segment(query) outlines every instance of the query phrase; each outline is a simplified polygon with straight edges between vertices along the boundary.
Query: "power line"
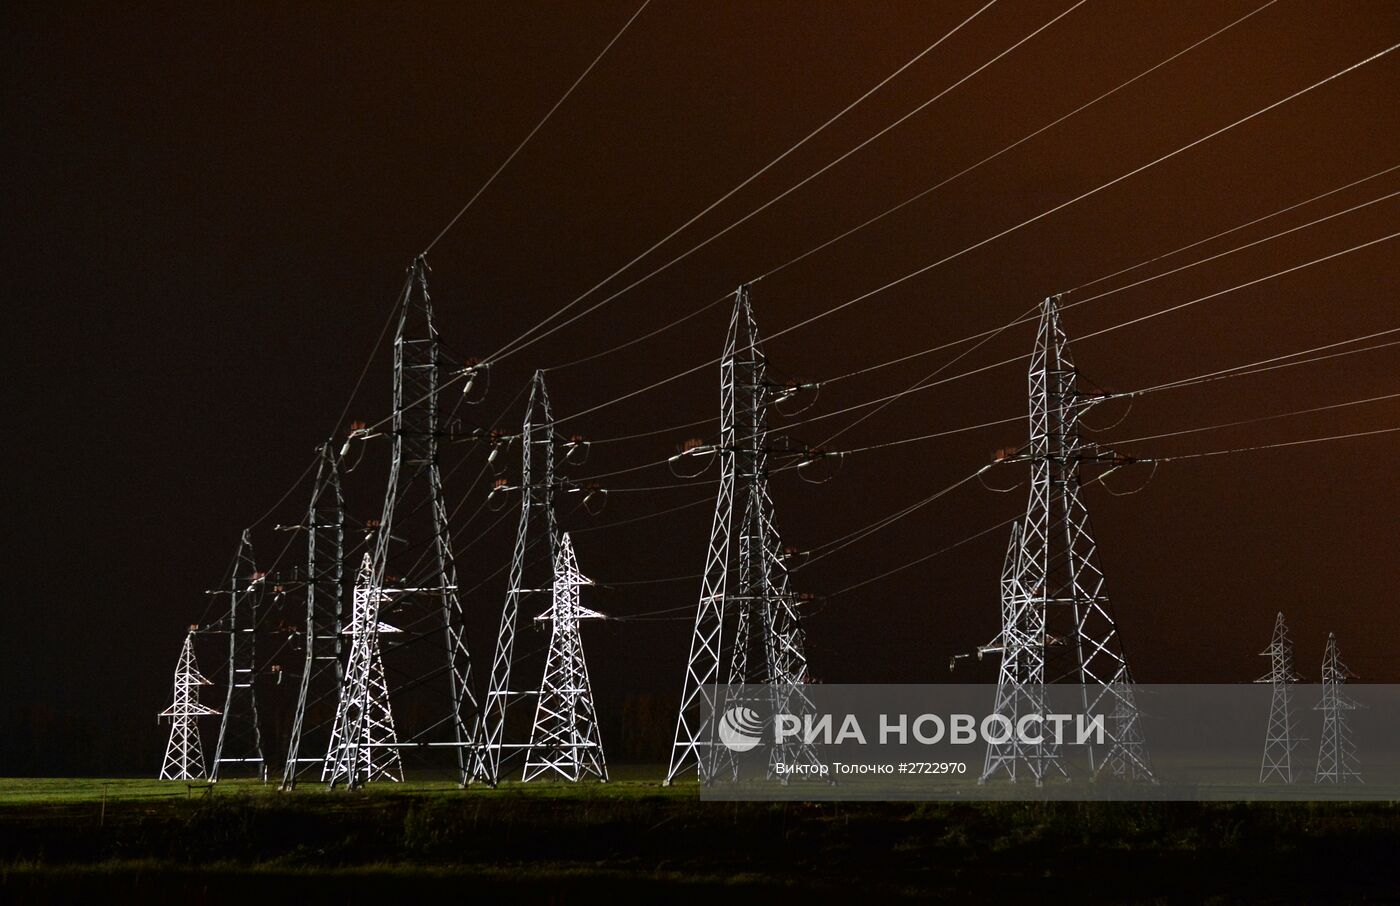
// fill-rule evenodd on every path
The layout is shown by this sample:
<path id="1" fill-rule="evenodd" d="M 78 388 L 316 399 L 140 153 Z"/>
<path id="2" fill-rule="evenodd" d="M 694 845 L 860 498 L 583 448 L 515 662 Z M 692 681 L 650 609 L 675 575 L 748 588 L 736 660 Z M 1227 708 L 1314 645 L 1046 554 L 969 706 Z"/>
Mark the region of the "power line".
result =
<path id="1" fill-rule="evenodd" d="M 1113 441 L 1108 446 L 1120 446 L 1132 443 L 1169 438 L 1207 431 L 1216 430 L 1333 410 L 1398 398 L 1400 398 L 1400 392 L 1280 413 L 1185 429 Z"/>
<path id="2" fill-rule="evenodd" d="M 1095 187 L 1001 231 L 866 292 L 815 314 L 769 336 L 771 341 L 866 300 L 1034 223 L 1227 132 L 1393 52 L 1400 44 L 1395 44 L 1346 67 L 1272 103 Z M 716 358 L 557 420 L 561 422 L 578 418 L 651 391 L 718 363 Z"/>
<path id="3" fill-rule="evenodd" d="M 1270 0 L 1259 7 L 1167 58 L 1080 106 L 936 184 L 923 190 L 835 237 L 763 273 L 751 282 L 756 282 L 783 270 L 912 204 L 1040 135 L 1122 90 L 1209 41 L 1274 4 L 1278 0 Z"/>
<path id="4" fill-rule="evenodd" d="M 556 102 L 536 124 L 525 137 L 428 245 L 421 254 L 426 255 L 472 206 L 568 98 L 578 86 L 596 66 L 648 5 L 651 0 L 643 0 L 643 3 Z"/>
<path id="5" fill-rule="evenodd" d="M 986 4 L 815 129 L 685 222 L 576 298 L 500 348 L 488 360 L 498 360 L 524 347 L 519 345 L 533 334 L 569 310 L 620 274 L 661 246 L 748 185 L 845 115 L 929 53 L 996 2 L 990 0 Z"/>
<path id="6" fill-rule="evenodd" d="M 1140 462 L 1150 462 L 1162 463 L 1243 453 L 1298 446 L 1400 432 L 1400 426 L 1361 431 L 1290 441 L 1256 445 L 1138 460 Z"/>
<path id="7" fill-rule="evenodd" d="M 1049 27 L 1088 0 L 1079 0 L 1075 4 L 960 79 L 942 90 L 882 129 L 724 228 L 635 281 L 529 341 L 506 352 L 500 359 L 506 358 L 534 343 L 547 337 L 604 306 L 652 277 L 693 254 L 743 224 L 853 155 L 917 114 Z"/>

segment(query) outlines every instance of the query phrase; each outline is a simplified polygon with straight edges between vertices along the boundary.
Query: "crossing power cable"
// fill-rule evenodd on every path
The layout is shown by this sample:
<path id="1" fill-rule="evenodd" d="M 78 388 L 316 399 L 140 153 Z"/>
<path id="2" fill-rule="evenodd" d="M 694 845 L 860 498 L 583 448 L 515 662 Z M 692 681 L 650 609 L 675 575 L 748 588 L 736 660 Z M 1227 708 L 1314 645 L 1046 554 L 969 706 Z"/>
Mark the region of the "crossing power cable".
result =
<path id="1" fill-rule="evenodd" d="M 963 248 L 874 288 L 828 308 L 769 335 L 766 339 L 770 342 L 869 299 L 1020 230 L 1251 121 L 1395 51 L 1400 45 L 1395 43 L 1228 124 L 1193 140 L 1073 197 Z M 571 421 L 667 385 L 718 363 L 719 359 L 715 358 L 556 420 L 560 422 Z"/>
<path id="2" fill-rule="evenodd" d="M 626 286 L 553 327 L 514 347 L 496 354 L 495 360 L 500 361 L 564 328 L 613 301 L 617 298 L 727 234 L 885 135 L 1051 26 L 1088 1 L 1078 0 L 1074 4 L 1012 45 L 880 130 L 732 223 Z"/>
<path id="3" fill-rule="evenodd" d="M 526 135 L 516 147 L 424 249 L 422 254 L 426 255 L 467 212 L 479 198 L 500 175 L 591 72 L 641 14 L 649 4 L 651 0 L 644 0 L 640 6 L 555 103 Z"/>
<path id="4" fill-rule="evenodd" d="M 561 308 L 498 349 L 488 360 L 497 361 L 540 339 L 536 333 L 666 243 L 775 166 L 843 117 L 931 52 L 998 1 L 990 0 L 984 5 L 819 126 L 673 230 Z"/>
<path id="5" fill-rule="evenodd" d="M 1119 92 L 1273 5 L 1277 0 L 1269 1 L 1085 103 L 984 158 L 849 229 L 752 278 L 748 283 L 756 283 L 832 246 L 926 197 Z M 603 350 L 551 367 L 552 372 L 591 362 L 647 341 L 709 311 L 732 296 L 732 291 L 647 333 Z"/>

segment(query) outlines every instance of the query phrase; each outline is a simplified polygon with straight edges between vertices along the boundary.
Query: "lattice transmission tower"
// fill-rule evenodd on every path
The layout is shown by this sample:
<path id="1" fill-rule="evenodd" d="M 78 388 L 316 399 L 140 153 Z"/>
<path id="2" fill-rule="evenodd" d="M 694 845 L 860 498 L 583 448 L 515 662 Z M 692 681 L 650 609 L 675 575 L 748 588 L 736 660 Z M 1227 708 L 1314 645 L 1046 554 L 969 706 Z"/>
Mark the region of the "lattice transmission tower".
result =
<path id="1" fill-rule="evenodd" d="M 1259 778 L 1259 783 L 1280 782 L 1290 785 L 1294 780 L 1292 753 L 1298 742 L 1295 738 L 1291 687 L 1300 677 L 1295 673 L 1293 643 L 1283 615 L 1280 611 L 1276 617 L 1270 644 L 1260 655 L 1270 657 L 1270 671 L 1254 682 L 1271 684 L 1271 703 Z"/>
<path id="2" fill-rule="evenodd" d="M 353 589 L 349 653 L 330 743 L 321 778 L 332 783 L 342 780 L 354 785 L 377 780 L 401 781 L 403 776 L 381 647 L 380 635 L 398 632 L 396 628 L 379 620 L 380 605 L 386 597 L 376 583 L 370 554 L 365 553 Z"/>
<path id="3" fill-rule="evenodd" d="M 527 782 L 551 774 L 573 782 L 591 775 L 607 782 L 608 773 L 580 631 L 580 620 L 602 618 L 603 614 L 580 605 L 580 588 L 594 583 L 581 574 L 570 536 L 564 533 L 555 559 L 551 609 L 534 619 L 551 622 L 551 638 L 523 772 L 523 780 Z"/>
<path id="4" fill-rule="evenodd" d="M 521 443 L 520 484 L 514 489 L 503 478 L 490 493 L 498 497 L 517 489 L 522 497 L 507 587 L 486 700 L 483 736 L 487 778 L 495 785 L 508 767 L 509 754 L 526 748 L 523 725 L 513 737 L 507 734 L 512 704 L 534 697 L 537 688 L 522 681 L 515 647 L 522 609 L 538 601 L 549 601 L 554 579 L 554 565 L 559 555 L 560 539 L 554 504 L 556 494 L 561 488 L 556 471 L 556 431 L 543 371 L 536 371 L 532 377 L 530 393 L 519 439 Z"/>
<path id="5" fill-rule="evenodd" d="M 214 593 L 229 595 L 229 610 L 217 628 L 228 636 L 227 691 L 210 779 L 215 782 L 229 770 L 249 769 L 257 777 L 266 781 L 267 765 L 264 753 L 256 690 L 256 646 L 257 626 L 264 585 L 264 574 L 257 570 L 249 530 L 245 529 L 242 534 L 229 587 L 226 591 Z"/>
<path id="6" fill-rule="evenodd" d="M 1026 571 L 1022 529 L 1019 521 L 1012 526 L 1000 580 L 1002 631 L 992 643 L 979 649 L 978 657 L 990 653 L 1001 653 L 994 712 L 1016 720 L 1028 715 L 1047 714 L 1045 699 L 1044 609 L 1026 606 L 1030 598 L 1019 584 Z M 1059 747 L 1040 733 L 1025 740 L 1016 735 L 1003 743 L 989 745 L 984 759 L 983 782 L 1001 770 L 1013 781 L 1021 780 L 1023 770 L 1037 785 L 1053 774 L 1068 776 L 1060 760 Z"/>
<path id="7" fill-rule="evenodd" d="M 1335 633 L 1329 633 L 1322 666 L 1323 698 L 1314 709 L 1323 711 L 1323 724 L 1315 776 L 1315 783 L 1362 783 L 1356 749 L 1349 725 L 1348 713 L 1359 706 L 1343 691 L 1346 680 L 1356 676 L 1341 662 Z"/>
<path id="8" fill-rule="evenodd" d="M 472 688 L 472 677 L 439 458 L 439 443 L 456 435 L 439 415 L 439 389 L 445 372 L 461 370 L 448 361 L 442 349 L 427 285 L 428 264 L 421 255 L 410 266 L 399 313 L 393 348 L 393 410 L 390 429 L 391 457 L 382 515 L 373 528 L 373 552 L 368 577 L 362 573 L 354 594 L 368 610 L 363 625 L 377 637 L 381 609 L 404 614 L 415 625 L 429 625 L 430 629 L 415 633 L 414 639 L 438 637 L 443 644 L 430 654 L 439 664 L 416 663 L 417 673 L 406 687 L 423 688 L 422 678 L 444 672 L 447 695 L 446 707 L 435 708 L 425 727 L 413 734 L 412 743 L 450 748 L 455 752 L 457 776 L 463 785 L 482 774 L 479 752 L 479 714 Z M 341 688 L 332 748 L 327 755 L 329 782 L 357 787 L 371 779 L 361 747 L 368 738 L 365 723 L 372 713 L 391 715 L 388 691 L 364 685 L 365 672 L 355 676 L 347 669 Z M 365 440 L 379 435 L 360 428 L 351 435 Z M 428 740 L 430 734 L 444 735 L 446 739 Z"/>
<path id="9" fill-rule="evenodd" d="M 199 703 L 199 686 L 210 685 L 211 681 L 199 673 L 193 647 L 195 627 L 191 627 L 184 640 L 174 675 L 173 702 L 159 716 L 171 719 L 171 731 L 159 778 L 163 780 L 191 780 L 205 778 L 205 768 L 202 744 L 197 721 L 199 717 L 218 714 L 217 710 Z"/>
<path id="10" fill-rule="evenodd" d="M 1080 684 L 1084 714 L 1105 719 L 1105 741 L 1101 749 L 1087 746 L 1089 775 L 1149 780 L 1153 777 L 1131 675 L 1116 625 L 1082 493 L 1081 471 L 1087 466 L 1117 467 L 1133 461 L 1082 440 L 1080 432 L 1083 414 L 1110 395 L 1082 392 L 1062 325 L 1057 296 L 1044 299 L 1029 374 L 1029 445 L 1006 461 L 1025 461 L 1032 467 L 1027 511 L 1020 521 L 1008 579 L 1003 584 L 1003 625 L 998 647 L 1002 655 L 995 711 L 1017 726 L 1025 714 L 1043 714 L 1046 684 L 1064 682 Z M 981 781 L 1002 774 L 1016 780 L 1021 765 L 1039 785 L 1051 771 L 1068 774 L 1063 753 L 1049 744 L 1028 751 L 1013 743 L 989 745 Z"/>
<path id="11" fill-rule="evenodd" d="M 668 785 L 693 766 L 701 783 L 711 783 L 723 770 L 735 768 L 729 751 L 717 741 L 718 717 L 732 702 L 725 700 L 718 683 L 766 687 L 762 704 L 775 714 L 806 715 L 815 711 L 804 689 L 809 677 L 803 632 L 769 488 L 769 464 L 771 455 L 822 456 L 817 451 L 776 448 L 769 442 L 768 407 L 792 392 L 792 386 L 771 382 L 750 301 L 749 286 L 737 289 L 721 364 L 721 432 L 717 445 L 689 447 L 680 457 L 716 456 L 720 464 L 719 489 L 666 781 Z M 799 741 L 770 749 L 769 772 L 776 763 L 819 763 L 814 747 Z M 726 624 L 734 640 L 726 645 Z"/>
<path id="12" fill-rule="evenodd" d="M 305 647 L 303 664 L 283 775 L 283 789 L 292 789 L 301 774 L 316 767 L 324 768 L 338 694 L 343 681 L 344 554 L 345 505 L 340 476 L 340 463 L 329 441 L 318 448 L 318 465 L 306 518 L 295 529 L 305 534 L 307 558 L 302 588 L 306 602 L 302 639 Z"/>

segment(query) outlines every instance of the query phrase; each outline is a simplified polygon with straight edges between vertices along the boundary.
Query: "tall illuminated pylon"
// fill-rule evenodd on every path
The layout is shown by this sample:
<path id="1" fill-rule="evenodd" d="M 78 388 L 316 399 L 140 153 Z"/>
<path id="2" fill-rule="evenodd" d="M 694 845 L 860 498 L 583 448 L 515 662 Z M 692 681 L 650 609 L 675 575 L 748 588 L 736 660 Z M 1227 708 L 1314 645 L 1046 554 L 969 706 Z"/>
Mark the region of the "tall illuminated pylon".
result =
<path id="1" fill-rule="evenodd" d="M 194 633 L 193 626 L 185 638 L 174 675 L 173 704 L 159 714 L 171 719 L 171 731 L 160 775 L 161 780 L 188 780 L 205 778 L 205 770 L 202 746 L 197 720 L 201 716 L 213 715 L 219 712 L 198 702 L 198 687 L 212 683 L 199 673 L 192 645 Z"/>
<path id="2" fill-rule="evenodd" d="M 1089 776 L 1153 779 L 1131 676 L 1109 600 L 1088 513 L 1082 497 L 1081 469 L 1085 466 L 1118 466 L 1130 461 L 1082 440 L 1079 430 L 1084 413 L 1107 396 L 1082 392 L 1061 321 L 1057 297 L 1045 298 L 1028 375 L 1030 441 L 1021 454 L 1010 459 L 1031 464 L 1031 485 L 1026 512 L 1018 524 L 1019 540 L 1009 580 L 1003 587 L 1002 668 L 998 677 L 997 712 L 1017 726 L 1023 716 L 1044 708 L 1043 685 L 1058 682 L 1078 684 L 1083 691 L 1080 705 L 1086 715 L 1104 717 L 1107 738 L 1101 747 L 1087 746 Z M 1067 771 L 1063 750 L 1047 761 L 1044 747 L 1026 751 L 1008 744 L 990 747 L 981 780 L 1003 774 L 1016 780 L 1018 764 L 1039 784 L 1050 771 Z"/>
<path id="3" fill-rule="evenodd" d="M 409 614 L 413 623 L 432 627 L 418 636 L 439 636 L 442 661 L 421 667 L 424 676 L 442 674 L 447 696 L 440 716 L 412 736 L 429 751 L 445 747 L 454 751 L 460 783 L 484 776 L 480 757 L 478 709 L 472 686 L 471 668 L 439 457 L 439 442 L 454 435 L 439 417 L 439 389 L 446 371 L 461 372 L 448 362 L 442 350 L 427 286 L 428 265 L 421 254 L 410 267 L 402 298 L 394 343 L 393 413 L 387 433 L 393 445 L 381 519 L 373 526 L 373 553 L 369 577 L 362 575 L 356 591 L 368 609 L 365 626 L 378 627 L 380 606 Z M 374 710 L 356 707 L 354 699 L 364 693 L 347 669 L 337 713 L 349 716 L 351 724 L 341 728 L 334 746 L 355 747 L 366 737 L 362 723 Z M 371 778 L 356 766 L 363 764 L 363 754 L 348 750 L 328 752 L 327 763 L 345 767 L 348 786 L 355 787 Z M 351 436 L 367 439 L 378 435 L 370 428 L 356 430 Z M 338 767 L 332 771 L 333 782 L 342 776 Z"/>
<path id="4" fill-rule="evenodd" d="M 538 370 L 533 376 L 521 434 L 520 511 L 507 588 L 484 710 L 483 743 L 486 778 L 493 784 L 501 779 L 508 748 L 520 752 L 518 740 L 525 740 L 523 724 L 511 734 L 511 706 L 534 695 L 533 679 L 521 681 L 515 645 L 522 611 L 534 601 L 549 600 L 560 541 L 554 505 L 556 491 L 560 489 L 555 471 L 555 427 L 543 372 Z M 497 494 L 510 489 L 504 484 L 491 493 Z"/>
<path id="5" fill-rule="evenodd" d="M 579 625 L 579 620 L 602 618 L 602 614 L 580 605 L 580 588 L 593 583 L 580 573 L 570 536 L 564 533 L 555 559 L 551 609 L 537 618 L 551 622 L 551 639 L 543 678 L 537 699 L 535 718 L 525 761 L 523 780 L 528 781 L 551 774 L 576 782 L 586 776 L 594 776 L 606 782 L 608 775 Z"/>
<path id="6" fill-rule="evenodd" d="M 701 783 L 710 783 L 730 765 L 728 750 L 716 741 L 718 710 L 724 706 L 717 683 L 767 687 L 764 705 L 777 714 L 805 715 L 815 712 L 803 688 L 809 679 L 804 636 L 775 520 L 769 482 L 768 407 L 792 388 L 770 382 L 747 286 L 737 289 L 721 365 L 721 433 L 717 446 L 691 448 L 686 455 L 716 454 L 720 465 L 719 489 L 666 782 L 673 783 L 685 770 L 695 770 Z M 817 755 L 810 744 L 791 743 L 770 748 L 770 772 L 774 763 L 817 763 Z M 726 623 L 735 635 L 726 648 Z"/>

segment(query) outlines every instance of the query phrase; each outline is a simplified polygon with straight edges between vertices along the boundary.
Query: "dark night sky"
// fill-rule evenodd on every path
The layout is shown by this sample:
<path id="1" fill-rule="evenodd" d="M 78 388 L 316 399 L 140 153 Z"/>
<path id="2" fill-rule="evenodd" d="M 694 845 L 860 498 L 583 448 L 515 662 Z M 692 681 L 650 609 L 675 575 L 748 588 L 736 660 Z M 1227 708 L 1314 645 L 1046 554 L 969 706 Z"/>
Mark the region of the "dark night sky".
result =
<path id="1" fill-rule="evenodd" d="M 0 704 L 78 722 L 108 769 L 153 767 L 165 732 L 155 727 L 184 625 L 201 617 L 238 536 L 298 475 L 342 408 L 411 257 L 423 248 L 636 9 L 629 0 L 580 4 L 6 4 L 3 13 L 5 292 L 8 326 L 7 587 Z M 432 292 L 448 347 L 463 357 L 492 351 L 592 285 L 780 153 L 980 6 L 978 2 L 684 4 L 656 0 L 432 255 Z M 1327 630 L 1337 631 L 1346 661 L 1367 680 L 1399 682 L 1395 464 L 1400 434 L 1165 465 L 1136 497 L 1087 492 L 1119 621 L 1138 679 L 1155 682 L 1250 680 L 1276 609 L 1288 613 L 1302 670 L 1313 676 Z M 1031 226 L 768 345 L 775 370 L 812 380 L 999 326 L 1046 296 L 1400 163 L 1400 54 L 1396 53 Z M 759 325 L 771 333 L 974 243 L 1265 106 L 1400 40 L 1400 8 L 1388 0 L 1326 4 L 1282 1 L 1118 94 L 874 226 L 756 285 Z M 475 417 L 491 421 L 530 374 L 656 328 L 988 155 L 1260 5 L 1213 2 L 1088 3 L 918 115 L 732 233 L 499 368 Z M 1074 347 L 1080 370 L 1107 388 L 1136 388 L 1399 326 L 1397 246 L 1388 242 Z M 829 682 L 947 681 L 946 658 L 992 638 L 1004 530 L 815 608 L 808 622 L 812 671 Z M 634 279 L 743 215 L 976 67 L 1070 4 L 1002 1 L 847 116 L 628 273 Z M 819 545 L 951 483 L 1025 435 L 1017 423 L 851 458 L 838 480 L 821 487 L 775 478 L 779 523 L 790 545 Z M 1106 439 L 1153 434 L 1396 392 L 1400 349 L 1396 348 L 1143 398 Z M 1394 232 L 1400 203 L 1396 199 L 1065 313 L 1071 338 Z M 828 593 L 962 538 L 1021 510 L 1025 491 L 995 495 L 973 484 L 799 574 L 801 590 Z M 719 354 L 726 311 L 717 307 L 679 329 L 605 359 L 549 376 L 556 413 L 566 416 Z M 690 626 L 683 620 L 588 625 L 589 660 L 604 711 L 637 694 L 677 695 Z M 705 505 L 577 538 L 583 571 L 603 581 L 698 573 L 711 514 Z M 856 447 L 1025 413 L 1025 369 L 1020 363 L 906 398 L 841 439 Z M 1392 401 L 1134 445 L 1134 454 L 1194 452 L 1398 425 L 1400 405 Z M 712 369 L 562 427 L 600 438 L 701 419 L 717 409 L 717 374 Z M 1180 264 L 1400 189 L 1400 170 L 1181 258 Z M 831 386 L 810 416 L 902 389 L 953 355 L 950 351 Z M 696 582 L 622 587 L 592 602 L 613 615 L 693 605 Z M 596 447 L 584 474 L 663 458 L 690 432 Z M 461 557 L 465 583 L 475 584 L 509 557 L 511 518 Z M 601 521 L 625 519 L 708 495 L 687 488 L 613 497 Z M 485 663 L 504 584 L 500 576 L 472 595 L 474 657 Z M 388 412 L 389 360 L 381 354 L 351 414 L 372 421 Z M 949 373 L 1030 351 L 1028 325 L 976 351 Z M 361 517 L 376 511 L 380 471 L 357 473 L 350 508 Z M 448 489 L 475 510 L 477 451 Z M 852 413 L 797 429 L 812 442 L 849 423 Z M 665 468 L 619 477 L 623 487 L 672 482 Z M 300 492 L 268 521 L 296 519 Z M 270 555 L 282 538 L 263 530 L 254 542 Z M 990 661 L 958 678 L 992 680 Z M 489 520 L 458 529 L 463 544 Z"/>

